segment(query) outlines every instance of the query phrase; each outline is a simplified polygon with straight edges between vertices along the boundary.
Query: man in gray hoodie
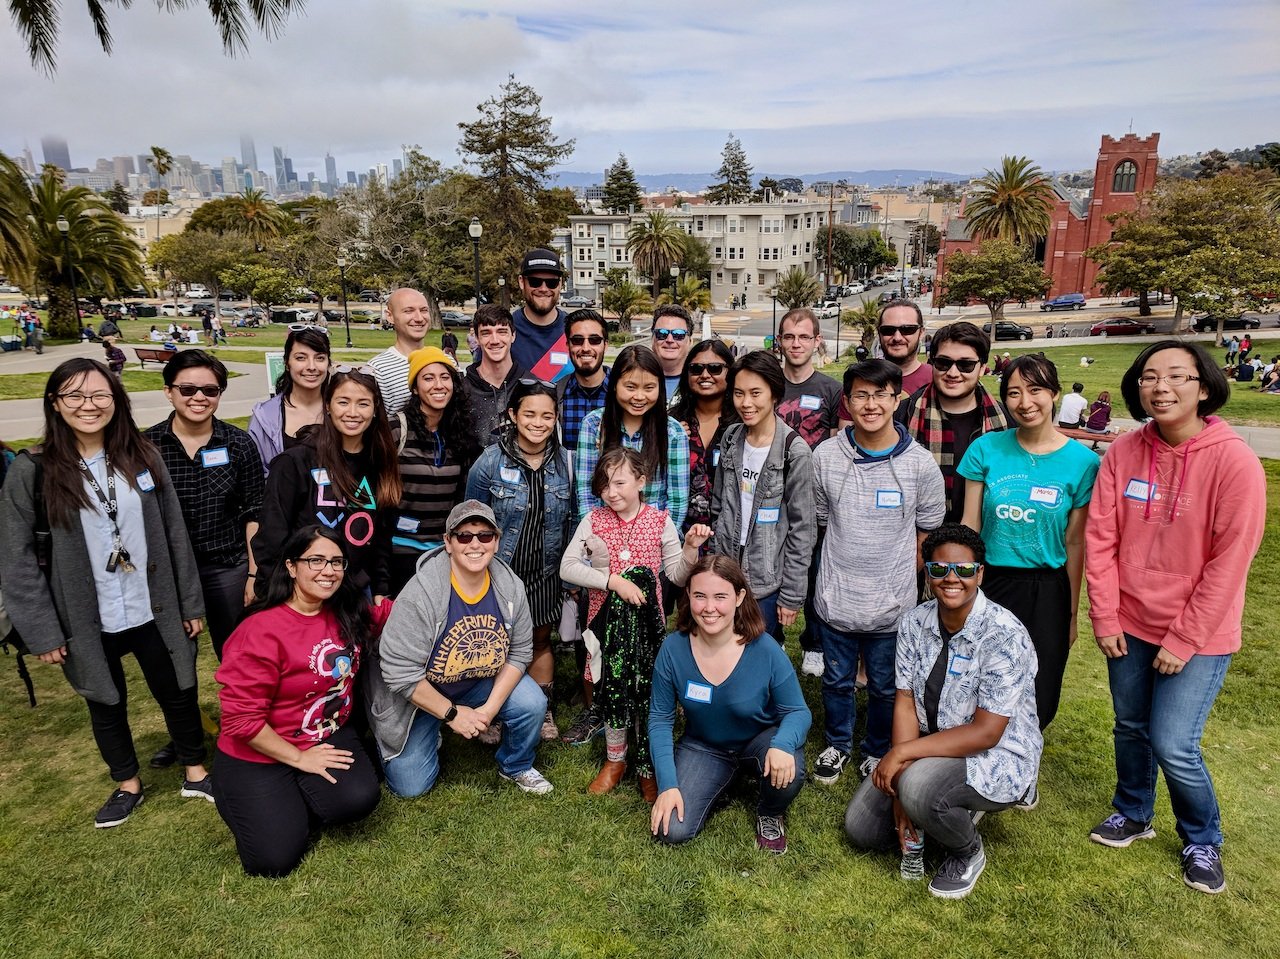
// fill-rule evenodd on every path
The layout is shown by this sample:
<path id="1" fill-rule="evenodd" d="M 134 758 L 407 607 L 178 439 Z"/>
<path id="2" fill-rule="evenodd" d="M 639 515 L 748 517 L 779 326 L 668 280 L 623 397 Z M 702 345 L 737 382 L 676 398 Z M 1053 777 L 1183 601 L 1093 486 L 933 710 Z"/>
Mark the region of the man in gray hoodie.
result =
<path id="1" fill-rule="evenodd" d="M 850 759 L 855 712 L 855 682 L 860 654 L 867 669 L 868 714 L 859 773 L 867 777 L 890 747 L 895 688 L 894 656 L 899 618 L 915 606 L 920 545 L 928 532 L 942 524 L 946 505 L 943 477 L 933 457 L 893 419 L 902 382 L 901 369 L 884 359 L 860 361 L 846 370 L 842 387 L 854 423 L 817 447 L 813 454 L 814 496 L 818 525 L 825 528 L 815 599 L 818 631 L 824 651 L 823 697 L 827 746 L 816 761 L 813 778 L 824 785 L 837 782 Z"/>

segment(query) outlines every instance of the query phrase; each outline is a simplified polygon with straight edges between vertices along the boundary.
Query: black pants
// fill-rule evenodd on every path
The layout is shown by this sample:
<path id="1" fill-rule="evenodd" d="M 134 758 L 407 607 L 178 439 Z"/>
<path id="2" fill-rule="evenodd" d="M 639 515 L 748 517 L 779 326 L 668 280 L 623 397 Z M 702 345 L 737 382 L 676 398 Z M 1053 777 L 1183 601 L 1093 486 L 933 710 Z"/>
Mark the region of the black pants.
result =
<path id="1" fill-rule="evenodd" d="M 221 663 L 224 645 L 238 623 L 244 610 L 244 593 L 248 571 L 247 560 L 235 566 L 200 565 L 200 574 L 208 628 L 213 651 L 217 659 Z"/>
<path id="2" fill-rule="evenodd" d="M 379 803 L 380 789 L 377 775 L 354 730 L 343 726 L 326 741 L 336 748 L 350 750 L 355 760 L 347 770 L 331 769 L 336 785 L 316 774 L 304 773 L 277 762 L 251 762 L 229 756 L 220 749 L 216 750 L 216 771 L 213 786 L 218 811 L 232 833 L 244 869 L 248 874 L 276 878 L 291 873 L 305 856 L 312 826 L 325 827 L 356 822 L 368 816 Z"/>
<path id="3" fill-rule="evenodd" d="M 128 720 L 127 695 L 122 660 L 125 655 L 132 653 L 139 664 L 148 687 L 162 711 L 171 739 L 175 745 L 179 762 L 185 766 L 202 764 L 206 757 L 196 687 L 180 689 L 172 659 L 156 626 L 153 622 L 118 633 L 102 633 L 102 641 L 112 681 L 119 695 L 119 702 L 113 706 L 86 699 L 96 743 L 113 779 L 120 783 L 138 775 L 139 765 Z"/>
<path id="4" fill-rule="evenodd" d="M 808 572 L 808 587 L 803 609 L 805 624 L 799 639 L 800 644 L 803 652 L 822 652 L 821 638 L 811 624 L 817 619 L 815 603 L 816 588 L 821 548 L 820 538 L 815 545 Z M 773 637 L 781 644 L 783 640 L 783 628 L 779 622 Z"/>
<path id="5" fill-rule="evenodd" d="M 1038 664 L 1035 686 L 1039 723 L 1042 731 L 1051 723 L 1057 712 L 1069 650 L 1069 626 L 1072 613 L 1070 584 L 1066 569 L 1030 569 L 985 566 L 982 589 L 988 598 L 1012 612 L 1027 629 L 1037 654 Z"/>

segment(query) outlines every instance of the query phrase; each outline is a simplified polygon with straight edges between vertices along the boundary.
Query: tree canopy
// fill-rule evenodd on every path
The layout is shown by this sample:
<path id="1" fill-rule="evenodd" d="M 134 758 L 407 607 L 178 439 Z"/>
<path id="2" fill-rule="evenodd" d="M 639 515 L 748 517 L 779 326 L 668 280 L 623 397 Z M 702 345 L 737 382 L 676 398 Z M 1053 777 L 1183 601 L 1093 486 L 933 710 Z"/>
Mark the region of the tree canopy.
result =
<path id="1" fill-rule="evenodd" d="M 801 266 L 793 266 L 780 276 L 770 295 L 776 296 L 779 305 L 789 309 L 810 305 L 816 302 L 823 292 L 822 283 L 817 277 L 807 274 Z"/>
<path id="2" fill-rule="evenodd" d="M 1041 296 L 1052 286 L 1052 279 L 1032 257 L 1027 249 L 1008 240 L 985 241 L 975 252 L 957 252 L 947 257 L 943 293 L 943 302 L 964 305 L 973 299 L 988 306 L 993 322 L 1002 318 L 1005 301 L 1030 299 Z"/>
<path id="3" fill-rule="evenodd" d="M 828 246 L 828 234 L 830 232 L 832 265 L 836 271 L 850 279 L 872 274 L 879 266 L 893 266 L 897 261 L 897 257 L 878 231 L 869 228 L 837 225 L 820 228 L 814 242 L 815 258 L 821 263 L 825 262 Z"/>
<path id="4" fill-rule="evenodd" d="M 627 240 L 627 248 L 636 271 L 651 281 L 655 298 L 666 281 L 670 267 L 678 263 L 686 251 L 686 234 L 671 215 L 661 210 L 652 210 L 629 228 Z"/>
<path id="5" fill-rule="evenodd" d="M 977 182 L 977 189 L 965 205 L 965 217 L 971 236 L 977 239 L 1000 239 L 1027 245 L 1048 234 L 1055 195 L 1050 182 L 1041 169 L 1025 157 L 1004 156 L 999 171 L 988 170 Z"/>
<path id="6" fill-rule="evenodd" d="M 617 214 L 626 213 L 633 209 L 639 211 L 642 200 L 642 194 L 634 172 L 624 153 L 619 153 L 617 161 L 608 168 L 605 179 L 602 206 L 607 212 Z"/>
<path id="7" fill-rule="evenodd" d="M 740 141 L 731 132 L 722 153 L 722 163 L 716 174 L 718 180 L 706 189 L 707 201 L 714 204 L 742 203 L 749 201 L 753 194 L 752 171 Z"/>

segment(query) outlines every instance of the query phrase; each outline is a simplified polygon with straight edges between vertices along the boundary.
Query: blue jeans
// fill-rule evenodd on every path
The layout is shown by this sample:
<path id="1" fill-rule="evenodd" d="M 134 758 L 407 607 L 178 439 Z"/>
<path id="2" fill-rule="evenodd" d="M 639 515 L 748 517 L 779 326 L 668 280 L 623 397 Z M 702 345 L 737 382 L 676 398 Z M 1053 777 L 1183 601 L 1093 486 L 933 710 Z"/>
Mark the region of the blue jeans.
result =
<path id="1" fill-rule="evenodd" d="M 501 742 L 496 753 L 497 766 L 506 775 L 513 776 L 532 767 L 546 708 L 546 698 L 540 687 L 526 673 L 520 680 L 500 709 L 497 717 L 503 724 Z M 414 717 L 404 749 L 397 757 L 384 763 L 387 785 L 395 795 L 408 798 L 422 795 L 432 788 L 439 776 L 438 734 L 443 721 L 420 709 Z M 478 708 L 487 700 L 494 680 L 483 680 L 455 700 L 455 704 Z"/>
<path id="2" fill-rule="evenodd" d="M 783 816 L 803 786 L 805 765 L 803 747 L 795 751 L 796 775 L 792 782 L 783 789 L 775 788 L 763 774 L 765 757 L 777 732 L 776 725 L 762 731 L 738 753 L 722 750 L 685 735 L 675 746 L 674 753 L 678 783 L 684 805 L 684 819 L 682 823 L 673 813 L 666 835 L 659 832 L 658 839 L 665 844 L 679 844 L 692 839 L 700 833 L 717 799 L 731 784 L 738 772 L 744 770 L 759 778 L 758 816 Z"/>
<path id="3" fill-rule="evenodd" d="M 764 620 L 765 626 L 764 633 L 772 636 L 781 644 L 783 640 L 783 634 L 778 625 L 777 611 L 778 597 L 778 591 L 763 597 L 757 597 L 757 602 Z"/>
<path id="4" fill-rule="evenodd" d="M 1200 742 L 1207 717 L 1225 678 L 1232 655 L 1194 655 L 1179 674 L 1165 676 L 1151 666 L 1160 647 L 1126 634 L 1127 655 L 1107 661 L 1115 718 L 1114 736 L 1117 784 L 1112 806 L 1127 818 L 1146 823 L 1154 818 L 1157 766 L 1163 770 L 1178 833 L 1185 844 L 1222 844 L 1219 809 L 1211 780 L 1201 755 Z"/>
<path id="5" fill-rule="evenodd" d="M 895 675 L 896 632 L 843 632 L 832 627 L 820 618 L 815 618 L 815 627 L 821 641 L 825 664 L 822 680 L 822 696 L 825 716 L 824 729 L 827 744 L 852 755 L 852 738 L 856 715 L 856 681 L 860 652 L 865 662 L 867 674 L 868 711 L 865 736 L 860 748 L 863 758 L 882 757 L 890 750 L 893 711 L 896 692 Z"/>

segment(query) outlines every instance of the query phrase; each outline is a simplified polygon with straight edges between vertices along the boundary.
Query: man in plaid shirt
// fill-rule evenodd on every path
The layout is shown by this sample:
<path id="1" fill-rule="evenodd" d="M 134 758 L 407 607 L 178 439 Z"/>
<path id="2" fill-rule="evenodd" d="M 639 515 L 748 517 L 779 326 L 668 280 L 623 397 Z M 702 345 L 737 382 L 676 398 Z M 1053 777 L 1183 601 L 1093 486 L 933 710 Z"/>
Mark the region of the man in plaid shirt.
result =
<path id="1" fill-rule="evenodd" d="M 603 364 L 608 343 L 604 320 L 595 310 L 583 309 L 569 314 L 565 320 L 565 334 L 573 373 L 557 383 L 563 446 L 572 453 L 576 448 L 579 430 L 583 419 L 589 412 L 603 407 L 609 382 L 609 368 Z"/>

